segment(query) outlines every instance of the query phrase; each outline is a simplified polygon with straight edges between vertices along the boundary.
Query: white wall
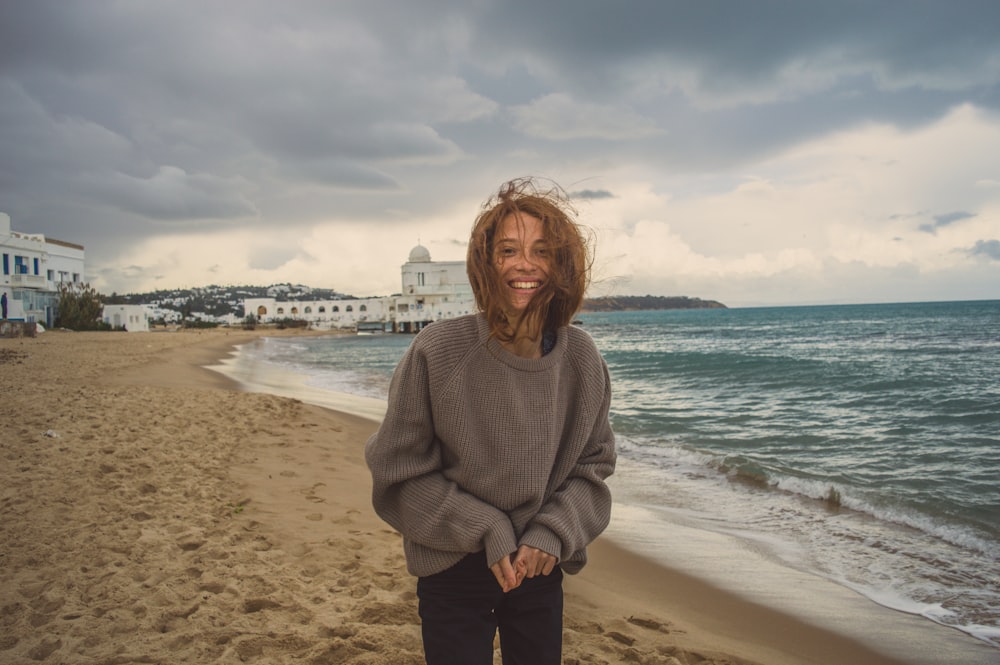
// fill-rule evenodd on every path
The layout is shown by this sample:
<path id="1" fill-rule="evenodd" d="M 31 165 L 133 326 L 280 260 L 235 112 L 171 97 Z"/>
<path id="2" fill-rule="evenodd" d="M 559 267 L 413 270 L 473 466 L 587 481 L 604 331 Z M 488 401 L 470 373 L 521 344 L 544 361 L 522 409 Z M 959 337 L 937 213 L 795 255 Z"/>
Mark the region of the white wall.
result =
<path id="1" fill-rule="evenodd" d="M 124 327 L 129 332 L 149 332 L 149 326 L 148 311 L 144 305 L 104 305 L 102 311 L 102 321 L 114 328 Z"/>

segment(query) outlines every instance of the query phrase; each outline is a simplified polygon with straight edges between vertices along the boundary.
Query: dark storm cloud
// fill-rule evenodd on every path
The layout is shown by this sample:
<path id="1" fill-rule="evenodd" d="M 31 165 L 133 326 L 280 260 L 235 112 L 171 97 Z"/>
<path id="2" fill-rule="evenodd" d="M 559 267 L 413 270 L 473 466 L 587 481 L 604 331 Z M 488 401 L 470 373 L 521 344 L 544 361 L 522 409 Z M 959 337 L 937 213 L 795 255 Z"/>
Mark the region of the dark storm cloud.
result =
<path id="1" fill-rule="evenodd" d="M 976 214 L 963 211 L 957 211 L 951 213 L 936 215 L 932 218 L 934 222 L 920 225 L 919 230 L 933 234 L 939 229 L 967 219 L 974 218 Z"/>
<path id="2" fill-rule="evenodd" d="M 91 232 L 100 239 L 143 235 L 151 222 L 199 219 L 206 227 L 238 216 L 253 224 L 258 215 L 254 197 L 269 197 L 288 183 L 310 182 L 334 189 L 380 191 L 401 189 L 390 168 L 399 164 L 449 163 L 461 157 L 462 150 L 428 123 L 462 121 L 494 111 L 493 103 L 469 91 L 463 81 L 451 76 L 425 75 L 401 62 L 358 19 L 324 5 L 283 7 L 269 3 L 182 3 L 125 8 L 105 3 L 40 3 L 4 3 L 0 34 L 0 102 L 1 184 L 4 204 L 19 229 L 42 224 L 40 199 L 59 195 L 69 207 L 98 207 L 108 212 Z M 63 236 L 71 233 L 57 222 L 54 229 Z"/>
<path id="3" fill-rule="evenodd" d="M 973 247 L 969 249 L 969 254 L 974 257 L 982 257 L 996 261 L 1000 261 L 1000 240 L 994 239 L 989 240 L 978 240 Z"/>
<path id="4" fill-rule="evenodd" d="M 576 191 L 570 193 L 570 197 L 574 199 L 589 200 L 594 200 L 614 198 L 614 196 L 610 191 L 604 190 L 597 190 L 586 189 L 582 190 Z"/>
<path id="5" fill-rule="evenodd" d="M 111 202 L 122 211 L 135 214 L 151 220 L 164 221 L 174 221 L 239 218 L 257 214 L 252 202 L 242 198 L 240 182 L 232 182 L 207 174 L 188 174 L 174 167 L 162 167 L 149 177 L 140 178 L 123 174 L 111 174 L 95 180 L 87 189 L 97 200 Z M 80 182 L 88 181 L 85 174 Z"/>
<path id="6" fill-rule="evenodd" d="M 559 63 L 561 75 L 576 70 L 584 81 L 596 71 L 602 75 L 622 75 L 627 67 L 673 63 L 690 67 L 706 90 L 722 90 L 729 85 L 752 86 L 767 82 L 792 69 L 824 75 L 824 69 L 840 75 L 862 74 L 878 78 L 881 85 L 954 89 L 997 82 L 996 54 L 1000 53 L 1000 6 L 988 0 L 946 3 L 906 0 L 874 3 L 861 0 L 820 3 L 789 1 L 741 2 L 712 0 L 694 3 L 641 0 L 623 5 L 595 0 L 568 0 L 540 3 L 517 0 L 489 3 L 478 23 L 508 53 L 545 53 L 548 60 Z"/>

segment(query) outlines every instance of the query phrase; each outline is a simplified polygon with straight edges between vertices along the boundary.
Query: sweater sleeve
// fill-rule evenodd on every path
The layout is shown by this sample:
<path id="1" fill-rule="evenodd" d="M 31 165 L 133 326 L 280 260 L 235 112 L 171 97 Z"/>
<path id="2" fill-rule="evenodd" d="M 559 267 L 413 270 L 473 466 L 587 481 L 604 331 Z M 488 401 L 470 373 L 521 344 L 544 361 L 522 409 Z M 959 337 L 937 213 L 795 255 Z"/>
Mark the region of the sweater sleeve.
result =
<path id="1" fill-rule="evenodd" d="M 443 475 L 442 452 L 435 433 L 431 405 L 431 394 L 427 359 L 415 342 L 400 361 L 390 385 L 387 414 L 380 428 L 365 445 L 365 457 L 373 478 L 373 507 L 378 515 L 411 541 L 436 550 L 469 553 L 485 549 L 489 562 L 493 563 L 517 549 L 517 543 L 513 526 L 507 514 L 467 492 Z"/>
<path id="2" fill-rule="evenodd" d="M 616 457 L 615 442 L 609 419 L 611 396 L 610 379 L 607 367 L 602 361 L 604 381 L 604 395 L 588 439 L 565 482 L 553 493 L 526 527 L 519 544 L 525 544 L 542 550 L 557 557 L 569 573 L 577 572 L 585 560 L 585 548 L 609 525 L 611 509 L 611 494 L 604 480 L 614 472 Z"/>

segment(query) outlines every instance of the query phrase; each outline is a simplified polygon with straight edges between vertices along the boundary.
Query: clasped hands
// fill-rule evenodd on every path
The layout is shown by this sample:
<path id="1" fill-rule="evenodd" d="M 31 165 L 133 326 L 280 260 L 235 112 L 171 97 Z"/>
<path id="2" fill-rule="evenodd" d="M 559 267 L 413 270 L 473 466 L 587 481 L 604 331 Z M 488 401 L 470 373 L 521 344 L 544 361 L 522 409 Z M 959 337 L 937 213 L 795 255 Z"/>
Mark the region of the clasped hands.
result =
<path id="1" fill-rule="evenodd" d="M 547 575 L 551 573 L 558 561 L 556 557 L 541 550 L 527 545 L 521 545 L 516 552 L 507 557 L 502 558 L 490 567 L 504 593 L 508 592 L 518 587 L 525 578 L 532 578 L 538 575 Z"/>

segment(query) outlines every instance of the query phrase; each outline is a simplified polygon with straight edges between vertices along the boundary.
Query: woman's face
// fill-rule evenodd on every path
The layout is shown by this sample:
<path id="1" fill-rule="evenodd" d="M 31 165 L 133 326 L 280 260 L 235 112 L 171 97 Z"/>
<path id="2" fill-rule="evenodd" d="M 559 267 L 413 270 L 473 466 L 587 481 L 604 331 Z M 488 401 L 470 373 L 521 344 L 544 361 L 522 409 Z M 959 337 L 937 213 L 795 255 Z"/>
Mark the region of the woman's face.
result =
<path id="1" fill-rule="evenodd" d="M 513 314 L 521 314 L 534 296 L 544 285 L 548 277 L 550 268 L 550 253 L 542 232 L 542 222 L 536 217 L 523 213 L 514 213 L 506 216 L 499 225 L 494 240 L 494 256 L 502 286 Z"/>

